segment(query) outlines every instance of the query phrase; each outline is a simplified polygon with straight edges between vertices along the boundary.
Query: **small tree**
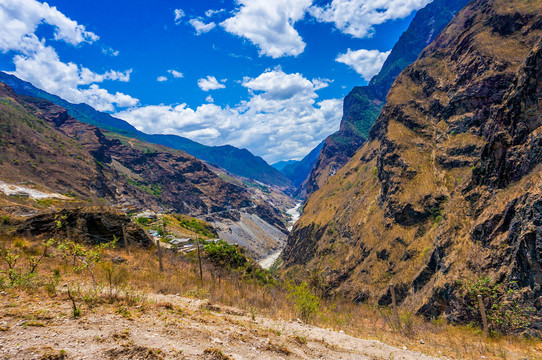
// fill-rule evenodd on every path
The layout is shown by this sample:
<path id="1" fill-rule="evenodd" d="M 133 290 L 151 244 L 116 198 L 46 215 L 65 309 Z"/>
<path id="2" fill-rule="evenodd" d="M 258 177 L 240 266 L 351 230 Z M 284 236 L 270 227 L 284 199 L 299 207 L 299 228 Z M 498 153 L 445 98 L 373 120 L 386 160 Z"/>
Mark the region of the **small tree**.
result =
<path id="1" fill-rule="evenodd" d="M 297 286 L 291 283 L 288 283 L 288 299 L 293 301 L 301 317 L 304 321 L 308 321 L 315 315 L 319 312 L 320 305 L 320 301 L 319 297 L 312 293 L 307 283 L 303 282 Z"/>
<path id="2" fill-rule="evenodd" d="M 6 264 L 7 264 L 8 268 L 6 272 L 10 281 L 10 285 L 13 286 L 19 277 L 19 273 L 16 270 L 16 266 L 19 259 L 19 255 L 15 249 L 8 248 L 6 249 L 2 248 L 0 251 L 0 258 L 2 258 Z"/>
<path id="3" fill-rule="evenodd" d="M 89 273 L 92 279 L 93 288 L 95 292 L 97 291 L 95 274 L 94 273 L 94 265 L 99 262 L 100 262 L 102 249 L 115 247 L 118 240 L 115 236 L 114 240 L 110 242 L 100 244 L 89 249 L 85 249 L 83 245 L 79 244 L 67 239 L 58 243 L 57 248 L 63 257 L 73 259 L 73 270 L 74 272 L 86 269 Z"/>
<path id="4" fill-rule="evenodd" d="M 18 266 L 20 258 L 20 251 L 16 247 L 4 248 L 0 248 L 0 258 L 7 264 L 8 268 L 6 272 L 8 277 L 10 286 L 23 285 L 27 284 L 35 277 L 38 267 L 41 262 L 47 255 L 47 251 L 54 241 L 52 238 L 47 241 L 43 242 L 44 249 L 39 257 L 31 255 L 28 259 L 28 270 L 25 271 L 22 265 Z"/>

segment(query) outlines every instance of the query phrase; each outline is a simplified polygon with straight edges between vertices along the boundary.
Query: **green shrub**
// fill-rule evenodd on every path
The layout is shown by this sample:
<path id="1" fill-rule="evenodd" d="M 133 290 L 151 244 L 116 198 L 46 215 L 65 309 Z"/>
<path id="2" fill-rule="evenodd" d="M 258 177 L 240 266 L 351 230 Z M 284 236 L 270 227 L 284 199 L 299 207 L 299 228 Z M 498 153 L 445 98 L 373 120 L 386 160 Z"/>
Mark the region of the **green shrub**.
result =
<path id="1" fill-rule="evenodd" d="M 239 247 L 234 245 L 231 245 L 223 241 L 217 242 L 212 242 L 205 245 L 204 249 L 212 260 L 216 263 L 223 266 L 232 269 L 245 268 L 250 264 L 247 258 Z"/>
<path id="2" fill-rule="evenodd" d="M 293 301 L 301 317 L 304 321 L 308 321 L 319 312 L 320 306 L 320 301 L 319 297 L 313 294 L 311 290 L 306 282 L 302 282 L 302 283 L 296 286 L 291 283 L 288 284 L 288 299 Z"/>
<path id="3" fill-rule="evenodd" d="M 204 244 L 204 249 L 211 260 L 218 266 L 241 273 L 245 280 L 250 280 L 257 281 L 263 285 L 267 284 L 272 285 L 276 284 L 275 280 L 272 276 L 270 271 L 261 268 L 254 262 L 250 260 L 245 254 L 243 249 L 236 245 L 231 245 L 221 240 L 217 242 L 209 242 Z"/>
<path id="4" fill-rule="evenodd" d="M 180 226 L 186 229 L 194 232 L 205 237 L 210 238 L 216 237 L 217 235 L 215 231 L 212 226 L 204 222 L 197 219 L 184 217 L 180 216 L 175 216 L 176 220 L 178 221 Z"/>
<path id="5" fill-rule="evenodd" d="M 148 225 L 152 222 L 149 218 L 143 217 L 138 217 L 137 219 L 136 217 L 136 222 L 141 225 L 143 226 L 147 226 Z"/>
<path id="6" fill-rule="evenodd" d="M 52 205 L 53 204 L 53 200 L 49 198 L 45 198 L 47 199 L 38 199 L 36 200 L 36 204 L 47 207 Z"/>
<path id="7" fill-rule="evenodd" d="M 0 260 L 7 265 L 7 270 L 0 270 L 0 282 L 3 287 L 12 287 L 33 288 L 39 285 L 37 277 L 37 269 L 42 260 L 47 256 L 47 250 L 52 244 L 52 240 L 48 240 L 43 243 L 43 251 L 40 256 L 37 257 L 33 255 L 28 257 L 28 263 L 25 265 L 18 263 L 21 258 L 21 252 L 25 250 L 25 244 L 21 241 L 14 241 L 12 247 L 8 248 L 0 248 Z M 7 278 L 2 277 L 1 274 L 6 274 Z M 5 282 L 9 279 L 9 283 Z"/>
<path id="8" fill-rule="evenodd" d="M 519 302 L 520 296 L 517 290 L 514 290 L 504 284 L 494 284 L 489 277 L 479 278 L 476 282 L 468 282 L 463 285 L 465 308 L 468 318 L 481 325 L 482 323 L 478 301 L 478 295 L 481 295 L 485 306 L 489 329 L 494 333 L 499 333 L 506 334 L 515 331 L 527 328 L 531 325 L 530 313 L 534 311 L 532 307 L 525 306 Z M 513 285 L 512 282 L 507 285 Z"/>
<path id="9" fill-rule="evenodd" d="M 95 292 L 97 291 L 96 280 L 94 270 L 95 265 L 101 261 L 103 249 L 114 248 L 118 240 L 114 235 L 112 242 L 104 243 L 86 249 L 83 245 L 70 240 L 66 240 L 58 241 L 56 247 L 64 259 L 69 259 L 73 260 L 72 272 L 77 272 L 86 269 L 89 273 L 92 279 L 92 284 Z"/>
<path id="10" fill-rule="evenodd" d="M 131 185 L 139 189 L 140 190 L 156 197 L 160 197 L 162 193 L 162 185 L 154 183 L 148 184 L 147 182 L 143 182 L 137 181 L 130 179 L 127 178 L 126 181 Z"/>
<path id="11" fill-rule="evenodd" d="M 378 168 L 376 166 L 372 168 L 372 171 L 373 179 L 376 179 L 377 177 L 378 172 Z"/>

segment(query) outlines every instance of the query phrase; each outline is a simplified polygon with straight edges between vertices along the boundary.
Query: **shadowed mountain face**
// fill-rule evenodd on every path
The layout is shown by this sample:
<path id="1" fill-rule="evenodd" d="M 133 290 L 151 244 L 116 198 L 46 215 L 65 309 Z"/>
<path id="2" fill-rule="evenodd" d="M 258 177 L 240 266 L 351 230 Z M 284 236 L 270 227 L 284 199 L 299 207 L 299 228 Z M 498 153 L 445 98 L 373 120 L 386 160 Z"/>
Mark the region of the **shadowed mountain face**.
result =
<path id="1" fill-rule="evenodd" d="M 485 0 L 472 2 L 463 9 L 411 66 L 407 67 L 396 80 L 387 97 L 387 102 L 363 146 L 344 167 L 310 198 L 288 241 L 283 257 L 287 271 L 305 270 L 320 274 L 328 291 L 342 293 L 357 301 L 372 301 L 386 305 L 391 301 L 388 284 L 395 283 L 399 303 L 407 309 L 428 316 L 448 315 L 454 321 L 466 321 L 463 284 L 489 276 L 492 282 L 513 290 L 517 301 L 540 307 L 536 299 L 542 296 L 542 57 L 542 3 L 534 1 Z"/>
<path id="2" fill-rule="evenodd" d="M 281 161 L 271 164 L 271 166 L 280 171 L 285 167 L 285 166 L 294 164 L 298 162 L 297 160 L 289 160 L 285 161 Z"/>
<path id="3" fill-rule="evenodd" d="M 293 185 L 297 188 L 306 180 L 308 175 L 314 167 L 324 143 L 322 142 L 314 149 L 300 161 L 296 161 L 290 162 L 284 165 L 280 170 L 286 177 L 292 181 Z M 294 195 L 304 197 L 305 194 L 298 192 Z"/>
<path id="4" fill-rule="evenodd" d="M 246 149 L 239 149 L 229 145 L 221 146 L 206 146 L 191 140 L 175 135 L 154 135 L 141 132 L 125 121 L 114 117 L 106 113 L 100 112 L 85 104 L 73 104 L 66 101 L 57 96 L 48 93 L 35 87 L 30 83 L 23 81 L 12 75 L 0 72 L 0 80 L 13 88 L 16 93 L 45 99 L 65 108 L 70 116 L 82 122 L 96 126 L 100 128 L 153 143 L 184 151 L 215 166 L 222 168 L 236 175 L 259 181 L 269 185 L 274 185 L 280 187 L 286 192 L 293 192 L 292 183 L 277 170 L 266 163 L 262 158 L 255 156 Z"/>
<path id="5" fill-rule="evenodd" d="M 368 86 L 356 87 L 344 98 L 343 117 L 339 131 L 327 138 L 316 162 L 304 186 L 297 192 L 305 192 L 310 195 L 319 188 L 332 176 L 349 161 L 356 151 L 365 143 L 370 129 L 377 118 L 385 102 L 386 95 L 395 79 L 404 68 L 415 61 L 424 48 L 431 43 L 459 10 L 466 4 L 469 0 L 435 0 L 417 13 L 407 30 L 402 35 L 392 50 L 378 75 L 373 78 Z"/>

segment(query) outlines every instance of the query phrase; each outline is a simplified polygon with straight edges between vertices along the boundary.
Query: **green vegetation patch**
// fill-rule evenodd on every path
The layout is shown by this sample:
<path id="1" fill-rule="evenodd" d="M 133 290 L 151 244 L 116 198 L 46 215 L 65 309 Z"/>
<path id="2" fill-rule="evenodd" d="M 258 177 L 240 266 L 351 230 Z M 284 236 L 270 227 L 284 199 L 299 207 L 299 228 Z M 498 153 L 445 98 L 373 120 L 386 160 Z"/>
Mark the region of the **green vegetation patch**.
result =
<path id="1" fill-rule="evenodd" d="M 217 233 L 211 225 L 203 221 L 193 218 L 185 216 L 178 215 L 174 215 L 175 219 L 177 220 L 179 225 L 184 228 L 191 231 L 208 238 L 213 238 L 217 237 Z"/>
<path id="2" fill-rule="evenodd" d="M 318 296 L 314 294 L 309 286 L 306 282 L 303 282 L 298 285 L 295 285 L 291 283 L 288 284 L 288 297 L 295 305 L 300 315 L 303 320 L 308 321 L 314 316 L 319 313 L 320 309 L 320 300 Z"/>
<path id="3" fill-rule="evenodd" d="M 483 277 L 474 282 L 468 281 L 463 284 L 458 281 L 464 294 L 463 302 L 463 308 L 466 313 L 468 319 L 472 319 L 472 322 L 478 325 L 482 324 L 481 314 L 478 297 L 480 295 L 484 304 L 488 322 L 489 329 L 492 334 L 504 334 L 525 329 L 531 326 L 532 316 L 535 312 L 535 309 L 522 303 L 522 295 L 520 291 L 514 289 L 514 281 L 507 284 L 502 284 L 493 283 L 489 277 Z"/>
<path id="4" fill-rule="evenodd" d="M 251 278 L 263 284 L 274 284 L 275 282 L 270 271 L 261 268 L 254 262 L 249 259 L 245 254 L 243 249 L 237 245 L 231 245 L 221 240 L 217 242 L 204 242 L 204 249 L 212 262 L 221 267 L 241 273 L 247 279 Z"/>
<path id="5" fill-rule="evenodd" d="M 156 197 L 161 197 L 162 191 L 162 185 L 154 183 L 153 184 L 149 184 L 144 182 L 132 180 L 127 178 L 126 181 L 131 185 L 141 190 L 142 191 L 152 195 Z"/>

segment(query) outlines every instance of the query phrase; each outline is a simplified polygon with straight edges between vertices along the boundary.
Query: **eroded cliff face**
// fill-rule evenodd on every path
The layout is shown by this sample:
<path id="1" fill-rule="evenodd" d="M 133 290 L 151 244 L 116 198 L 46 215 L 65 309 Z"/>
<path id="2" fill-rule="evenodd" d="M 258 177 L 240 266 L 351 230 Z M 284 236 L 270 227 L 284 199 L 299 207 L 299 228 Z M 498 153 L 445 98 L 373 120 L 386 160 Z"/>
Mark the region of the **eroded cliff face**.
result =
<path id="1" fill-rule="evenodd" d="M 402 35 L 390 54 L 379 73 L 373 78 L 368 86 L 356 87 L 344 98 L 343 117 L 339 131 L 326 138 L 318 159 L 305 182 L 297 192 L 311 194 L 320 188 L 332 176 L 348 162 L 359 148 L 366 142 L 370 129 L 379 115 L 385 102 L 386 95 L 396 78 L 404 68 L 414 62 L 425 47 L 431 43 L 452 18 L 469 0 L 435 0 L 417 13 L 409 27 Z"/>
<path id="2" fill-rule="evenodd" d="M 320 274 L 328 292 L 339 292 L 357 301 L 374 301 L 386 305 L 390 300 L 388 284 L 395 283 L 402 306 L 428 316 L 446 313 L 453 319 L 461 320 L 461 291 L 458 280 L 475 280 L 488 276 L 496 283 L 502 283 L 521 294 L 521 301 L 541 307 L 535 300 L 542 295 L 542 4 L 535 1 L 484 0 L 471 2 L 421 55 L 419 59 L 399 76 L 388 94 L 387 103 L 370 133 L 368 141 L 341 170 L 310 198 L 288 241 L 283 257 L 287 271 L 293 274 L 305 270 L 312 274 Z"/>

